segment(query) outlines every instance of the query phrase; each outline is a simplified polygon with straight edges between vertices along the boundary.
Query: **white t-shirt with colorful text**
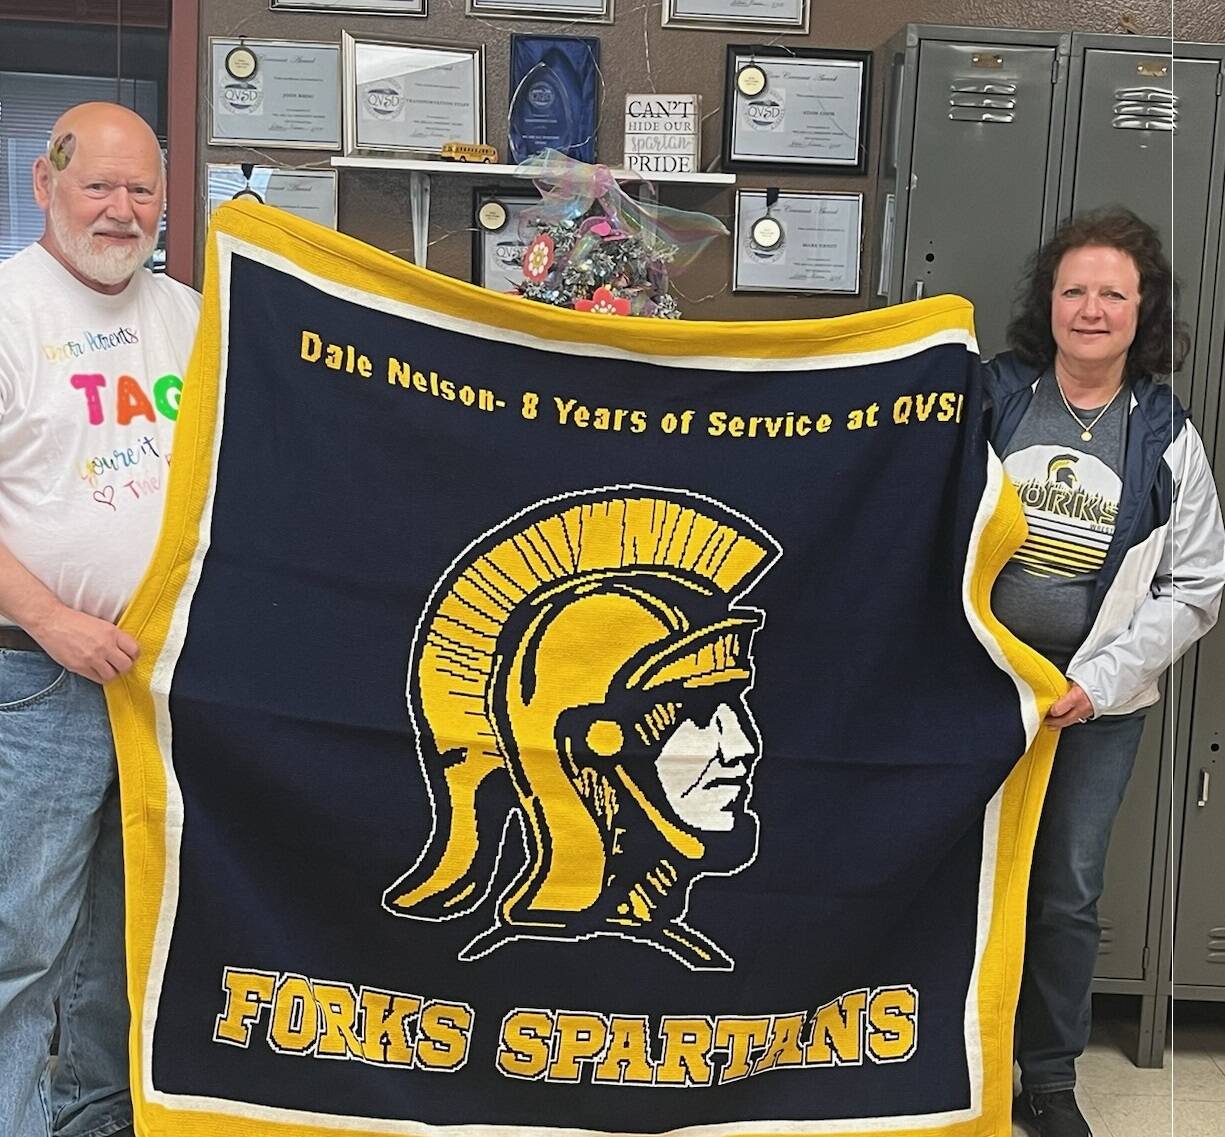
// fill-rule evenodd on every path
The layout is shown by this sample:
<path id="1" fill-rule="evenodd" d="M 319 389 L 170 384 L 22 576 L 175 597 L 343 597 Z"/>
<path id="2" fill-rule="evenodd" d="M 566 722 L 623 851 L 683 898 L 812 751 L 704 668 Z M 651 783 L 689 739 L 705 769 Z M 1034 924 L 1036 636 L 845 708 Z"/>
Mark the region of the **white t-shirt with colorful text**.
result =
<path id="1" fill-rule="evenodd" d="M 0 264 L 0 541 L 66 605 L 110 621 L 118 619 L 147 567 L 160 527 L 182 381 L 194 339 L 201 298 L 192 289 L 141 268 L 121 294 L 105 295 L 79 282 L 37 243 Z M 0 624 L 13 623 L 0 612 Z"/>

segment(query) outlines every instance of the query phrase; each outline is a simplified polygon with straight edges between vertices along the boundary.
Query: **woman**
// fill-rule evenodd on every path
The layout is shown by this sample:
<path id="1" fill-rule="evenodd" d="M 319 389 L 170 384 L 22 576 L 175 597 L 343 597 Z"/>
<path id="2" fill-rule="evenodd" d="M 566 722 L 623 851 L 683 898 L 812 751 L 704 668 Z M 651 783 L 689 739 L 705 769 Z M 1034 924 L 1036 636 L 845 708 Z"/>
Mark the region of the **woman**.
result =
<path id="1" fill-rule="evenodd" d="M 995 448 L 1022 498 L 1030 534 L 996 581 L 991 604 L 1003 623 L 1063 669 L 1072 686 L 1051 708 L 1044 725 L 1062 730 L 1034 853 L 1017 1040 L 1025 1109 L 1042 1137 L 1092 1137 L 1074 1099 L 1075 1062 L 1089 1040 L 1090 989 L 1099 942 L 1097 909 L 1110 833 L 1143 732 L 1143 709 L 1157 700 L 1156 679 L 1216 621 L 1225 571 L 1225 539 L 1217 493 L 1201 439 L 1174 394 L 1157 379 L 1179 369 L 1190 339 L 1174 317 L 1175 284 L 1156 231 L 1127 210 L 1111 209 L 1077 217 L 1063 225 L 1035 257 L 1023 289 L 1022 308 L 1007 332 L 1013 349 L 988 363 Z"/>

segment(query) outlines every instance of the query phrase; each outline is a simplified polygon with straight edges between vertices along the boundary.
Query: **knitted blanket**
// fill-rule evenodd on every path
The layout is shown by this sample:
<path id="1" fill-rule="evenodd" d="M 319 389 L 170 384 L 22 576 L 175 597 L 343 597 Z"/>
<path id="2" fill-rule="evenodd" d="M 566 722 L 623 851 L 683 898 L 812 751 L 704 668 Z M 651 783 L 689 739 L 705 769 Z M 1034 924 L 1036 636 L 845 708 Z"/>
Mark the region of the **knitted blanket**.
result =
<path id="1" fill-rule="evenodd" d="M 830 320 L 741 323 L 675 322 L 567 312 L 455 282 L 263 205 L 239 202 L 219 209 L 209 236 L 202 324 L 182 397 L 165 523 L 153 564 L 123 623 L 144 647 L 133 673 L 108 688 L 120 759 L 126 846 L 134 1102 L 143 1137 L 735 1135 L 1006 1137 L 1029 856 L 1056 736 L 1038 725 L 1065 681 L 991 616 L 990 583 L 1025 531 L 1018 503 L 985 439 L 983 395 L 969 303 L 951 296 Z"/>

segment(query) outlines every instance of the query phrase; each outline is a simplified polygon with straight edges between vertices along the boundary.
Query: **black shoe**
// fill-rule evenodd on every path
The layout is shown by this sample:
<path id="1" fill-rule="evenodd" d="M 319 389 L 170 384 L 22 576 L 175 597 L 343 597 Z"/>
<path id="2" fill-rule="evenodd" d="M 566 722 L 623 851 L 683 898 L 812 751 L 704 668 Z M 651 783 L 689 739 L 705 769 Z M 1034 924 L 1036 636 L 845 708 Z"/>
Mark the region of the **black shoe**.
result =
<path id="1" fill-rule="evenodd" d="M 1076 1102 L 1074 1091 L 1067 1090 L 1052 1093 L 1040 1094 L 1022 1094 L 1020 1100 L 1026 1105 L 1027 1119 L 1040 1137 L 1092 1137 L 1092 1133 Z"/>

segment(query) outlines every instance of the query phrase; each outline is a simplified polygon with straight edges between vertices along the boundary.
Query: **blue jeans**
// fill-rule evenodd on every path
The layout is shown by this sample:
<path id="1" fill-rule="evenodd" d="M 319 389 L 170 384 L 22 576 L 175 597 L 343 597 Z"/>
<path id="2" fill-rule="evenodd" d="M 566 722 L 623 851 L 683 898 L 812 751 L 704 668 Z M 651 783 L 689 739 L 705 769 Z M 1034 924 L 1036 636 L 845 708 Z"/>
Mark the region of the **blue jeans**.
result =
<path id="1" fill-rule="evenodd" d="M 0 1133 L 7 1137 L 106 1137 L 131 1124 L 127 1053 L 128 1015 L 124 961 L 122 847 L 113 741 L 101 687 L 62 668 L 42 652 L 0 649 Z M 48 1060 L 57 998 L 60 1004 L 59 1058 Z"/>
<path id="2" fill-rule="evenodd" d="M 1075 1062 L 1089 1041 L 1091 1025 L 1091 987 L 1099 946 L 1097 903 L 1101 895 L 1110 833 L 1130 777 L 1144 726 L 1144 715 L 1108 716 L 1062 730 L 1037 836 L 1030 883 L 1024 966 L 1017 1020 L 1017 1054 L 1024 1089 L 1035 1094 L 1072 1089 L 1075 1085 Z"/>

